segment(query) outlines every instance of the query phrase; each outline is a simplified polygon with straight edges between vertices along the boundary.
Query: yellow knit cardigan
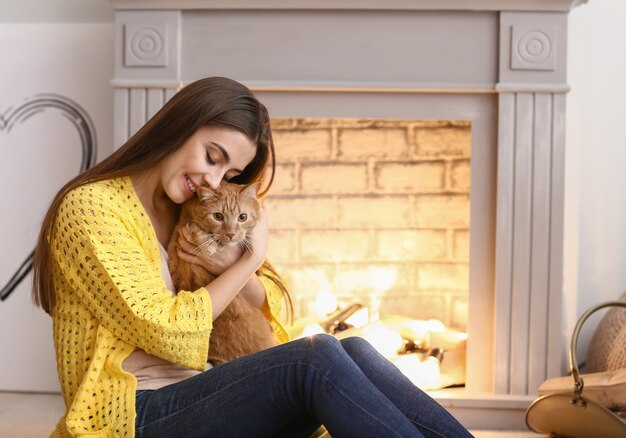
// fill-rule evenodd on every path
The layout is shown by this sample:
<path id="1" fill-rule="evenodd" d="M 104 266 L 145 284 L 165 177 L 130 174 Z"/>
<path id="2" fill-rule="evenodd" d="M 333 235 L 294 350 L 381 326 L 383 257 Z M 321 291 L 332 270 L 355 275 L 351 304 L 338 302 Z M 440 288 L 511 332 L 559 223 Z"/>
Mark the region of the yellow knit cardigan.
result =
<path id="1" fill-rule="evenodd" d="M 122 361 L 137 347 L 166 360 L 199 371 L 204 370 L 212 325 L 212 306 L 209 292 L 204 288 L 193 291 L 180 291 L 175 297 L 166 287 L 161 275 L 161 257 L 155 232 L 129 178 L 125 177 L 88 184 L 72 190 L 63 199 L 55 225 L 56 234 L 50 244 L 54 263 L 53 274 L 56 303 L 52 316 L 58 375 L 67 410 L 52 433 L 52 437 L 135 437 L 135 377 L 121 368 Z M 278 321 L 282 304 L 282 295 L 274 283 L 262 273 L 259 277 L 266 291 L 268 306 L 263 310 L 281 343 L 288 340 L 288 334 Z"/>

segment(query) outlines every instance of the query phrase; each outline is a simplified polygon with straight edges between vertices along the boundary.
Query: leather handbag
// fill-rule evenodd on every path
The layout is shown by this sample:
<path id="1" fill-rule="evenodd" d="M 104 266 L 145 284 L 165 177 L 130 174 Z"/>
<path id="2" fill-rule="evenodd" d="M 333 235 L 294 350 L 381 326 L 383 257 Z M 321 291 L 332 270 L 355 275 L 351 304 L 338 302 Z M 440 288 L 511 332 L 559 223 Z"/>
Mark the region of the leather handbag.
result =
<path id="1" fill-rule="evenodd" d="M 589 309 L 581 316 L 576 325 L 571 339 L 569 351 L 569 363 L 573 381 L 573 389 L 559 390 L 541 396 L 530 405 L 526 413 L 526 425 L 535 432 L 557 437 L 580 438 L 626 438 L 626 422 L 616 413 L 587 396 L 583 395 L 584 383 L 583 376 L 580 374 L 576 357 L 576 347 L 579 334 L 583 324 L 590 315 L 603 308 L 616 306 L 626 308 L 626 302 L 613 301 L 599 304 Z"/>

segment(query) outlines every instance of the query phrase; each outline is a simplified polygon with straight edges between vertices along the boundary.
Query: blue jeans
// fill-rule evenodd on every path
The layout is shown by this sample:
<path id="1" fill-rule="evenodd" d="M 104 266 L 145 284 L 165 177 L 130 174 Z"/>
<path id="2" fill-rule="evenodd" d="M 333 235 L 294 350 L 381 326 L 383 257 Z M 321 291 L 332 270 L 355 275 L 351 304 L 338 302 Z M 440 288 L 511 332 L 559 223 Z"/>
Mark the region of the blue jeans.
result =
<path id="1" fill-rule="evenodd" d="M 366 341 L 360 338 L 350 338 L 339 341 L 328 335 L 318 335 L 297 340 L 232 361 L 188 379 L 153 391 L 138 391 L 136 405 L 136 431 L 139 438 L 160 437 L 255 437 L 308 437 L 323 423 L 333 438 L 352 437 L 446 437 L 454 438 L 471 437 L 470 433 L 439 404 L 412 384 L 397 368 L 383 357 Z"/>

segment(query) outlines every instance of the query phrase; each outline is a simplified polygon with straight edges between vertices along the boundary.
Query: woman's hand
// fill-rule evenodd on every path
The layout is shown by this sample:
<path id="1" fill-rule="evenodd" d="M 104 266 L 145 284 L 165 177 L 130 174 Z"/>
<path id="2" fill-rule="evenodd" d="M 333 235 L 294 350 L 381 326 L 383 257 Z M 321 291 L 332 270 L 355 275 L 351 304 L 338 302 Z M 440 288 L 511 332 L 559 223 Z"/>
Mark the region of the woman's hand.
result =
<path id="1" fill-rule="evenodd" d="M 180 229 L 178 240 L 178 255 L 181 260 L 198 265 L 202 267 L 215 276 L 220 275 L 240 258 L 244 251 L 239 245 L 228 247 L 212 255 L 208 255 L 197 250 L 197 243 L 195 243 L 191 232 L 187 226 Z"/>

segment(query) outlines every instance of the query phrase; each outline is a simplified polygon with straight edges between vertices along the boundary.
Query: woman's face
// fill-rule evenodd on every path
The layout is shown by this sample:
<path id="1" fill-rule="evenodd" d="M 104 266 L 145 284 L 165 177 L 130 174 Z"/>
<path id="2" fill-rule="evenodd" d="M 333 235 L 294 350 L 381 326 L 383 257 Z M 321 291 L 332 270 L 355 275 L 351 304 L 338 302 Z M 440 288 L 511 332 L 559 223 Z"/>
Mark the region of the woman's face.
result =
<path id="1" fill-rule="evenodd" d="M 203 126 L 196 131 L 178 150 L 166 158 L 163 162 L 161 178 L 165 193 L 174 202 L 180 204 L 194 197 L 198 187 L 204 184 L 216 189 L 223 179 L 229 179 L 238 175 L 255 157 L 257 146 L 248 136 L 236 130 L 213 126 Z"/>

